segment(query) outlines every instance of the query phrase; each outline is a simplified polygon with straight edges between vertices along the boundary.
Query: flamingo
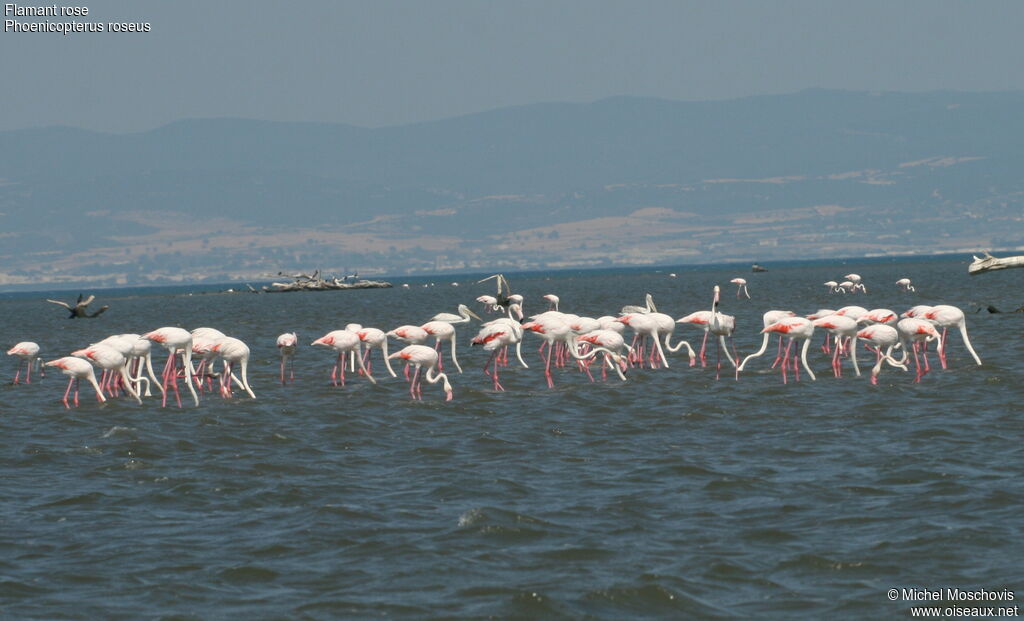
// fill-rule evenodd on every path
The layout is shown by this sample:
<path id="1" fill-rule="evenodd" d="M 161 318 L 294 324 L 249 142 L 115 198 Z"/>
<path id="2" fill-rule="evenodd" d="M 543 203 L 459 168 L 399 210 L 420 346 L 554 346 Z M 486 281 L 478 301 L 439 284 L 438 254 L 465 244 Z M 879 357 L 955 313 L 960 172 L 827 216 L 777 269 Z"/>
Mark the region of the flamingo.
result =
<path id="1" fill-rule="evenodd" d="M 706 346 L 709 334 L 709 325 L 711 318 L 711 311 L 702 310 L 689 314 L 675 321 L 676 323 L 697 325 L 703 330 L 704 334 L 700 350 L 698 355 L 700 359 L 702 367 L 706 366 Z"/>
<path id="2" fill-rule="evenodd" d="M 421 389 L 422 380 L 424 376 L 429 383 L 433 384 L 439 381 L 443 381 L 443 388 L 446 395 L 446 401 L 451 401 L 453 397 L 452 388 L 446 374 L 438 370 L 439 357 L 435 349 L 422 345 L 409 345 L 389 356 L 391 358 L 401 358 L 416 368 L 410 384 L 410 393 L 414 400 L 422 400 Z M 421 368 L 426 368 L 425 374 L 421 376 Z"/>
<path id="3" fill-rule="evenodd" d="M 545 320 L 535 320 L 522 324 L 522 330 L 527 331 L 532 331 L 542 338 L 548 346 L 548 353 L 546 358 L 545 375 L 549 389 L 554 387 L 553 377 L 550 371 L 552 356 L 556 349 L 556 345 L 562 345 L 572 358 L 576 360 L 588 360 L 599 353 L 603 352 L 609 355 L 618 363 L 622 358 L 615 353 L 600 346 L 594 346 L 589 353 L 581 355 L 578 350 L 575 335 L 566 321 L 556 318 L 549 318 Z"/>
<path id="4" fill-rule="evenodd" d="M 835 311 L 837 315 L 849 317 L 855 320 L 858 320 L 869 312 L 867 309 L 860 306 L 852 305 L 840 308 Z"/>
<path id="5" fill-rule="evenodd" d="M 809 319 L 813 321 L 825 317 L 836 314 L 836 310 L 821 308 L 814 313 L 806 316 Z M 826 334 L 821 347 L 821 351 L 827 354 L 831 353 L 831 347 L 830 345 L 831 335 Z M 781 358 L 781 349 L 782 337 L 780 336 L 779 342 L 780 344 L 779 355 L 772 367 L 773 368 Z M 771 324 L 766 324 L 765 327 L 766 327 Z"/>
<path id="6" fill-rule="evenodd" d="M 643 367 L 645 352 L 644 341 L 648 336 L 653 340 L 654 348 L 649 357 L 649 362 L 652 369 L 657 368 L 658 360 L 667 367 L 667 361 L 659 339 L 659 324 L 656 319 L 645 313 L 630 313 L 620 316 L 617 320 L 631 328 L 635 331 L 634 345 L 639 341 L 639 351 L 636 355 L 636 359 Z"/>
<path id="7" fill-rule="evenodd" d="M 814 327 L 822 328 L 835 337 L 835 350 L 832 356 L 832 366 L 835 377 L 841 377 L 841 368 L 842 362 L 840 357 L 848 343 L 853 342 L 850 351 L 856 376 L 860 376 L 855 340 L 859 329 L 858 321 L 846 316 L 838 315 L 833 315 L 816 319 L 812 321 Z"/>
<path id="8" fill-rule="evenodd" d="M 671 338 L 674 332 L 676 325 L 676 321 L 670 316 L 666 314 L 657 312 L 651 312 L 646 316 L 655 321 L 657 326 L 656 331 L 656 337 L 663 335 L 665 352 L 674 353 L 685 347 L 689 357 L 689 366 L 695 366 L 696 362 L 696 354 L 690 344 L 685 340 L 680 340 L 674 346 L 670 342 Z M 665 368 L 669 368 L 667 360 L 663 360 Z"/>
<path id="9" fill-rule="evenodd" d="M 846 293 L 845 288 L 841 287 L 838 282 L 829 280 L 823 283 L 828 289 L 830 293 Z"/>
<path id="10" fill-rule="evenodd" d="M 790 353 L 794 340 L 799 339 L 804 341 L 801 351 L 800 358 L 806 371 L 812 380 L 817 380 L 807 362 L 806 355 L 814 329 L 813 322 L 803 317 L 794 316 L 782 319 L 763 329 L 762 333 L 778 333 L 789 337 L 789 342 L 786 347 L 781 365 L 784 385 L 787 383 L 787 369 Z M 799 380 L 799 367 L 794 354 L 793 365 L 797 380 Z"/>
<path id="11" fill-rule="evenodd" d="M 860 323 L 867 325 L 879 323 L 888 324 L 894 324 L 899 320 L 899 316 L 893 311 L 889 309 L 880 308 L 878 309 L 873 309 L 864 313 L 855 319 Z"/>
<path id="12" fill-rule="evenodd" d="M 365 367 L 372 372 L 372 365 L 371 350 L 375 348 L 381 348 L 385 366 L 392 378 L 397 376 L 391 367 L 388 355 L 387 335 L 382 330 L 375 328 L 368 327 L 359 329 L 355 332 L 363 344 L 366 350 L 364 362 Z"/>
<path id="13" fill-rule="evenodd" d="M 621 334 L 624 333 L 626 326 L 617 320 L 617 318 L 609 315 L 605 315 L 597 318 L 596 319 L 599 324 L 601 329 L 606 330 L 611 330 Z"/>
<path id="14" fill-rule="evenodd" d="M 84 378 L 90 382 L 95 390 L 98 401 L 103 404 L 106 400 L 96 380 L 92 365 L 83 359 L 71 356 L 67 356 L 45 363 L 46 366 L 59 368 L 64 375 L 69 376 L 68 386 L 63 398 L 64 405 L 69 409 L 68 399 L 72 386 L 75 385 L 74 405 L 79 406 L 79 392 L 78 385 L 80 380 Z"/>
<path id="15" fill-rule="evenodd" d="M 488 295 L 481 295 L 476 298 L 476 301 L 482 304 L 486 312 L 493 312 L 500 308 L 496 297 Z"/>
<path id="16" fill-rule="evenodd" d="M 970 342 L 967 331 L 965 315 L 959 308 L 948 305 L 936 305 L 924 314 L 924 318 L 935 322 L 937 326 L 942 328 L 941 347 L 939 351 L 940 361 L 943 369 L 947 369 L 946 358 L 947 341 L 946 336 L 949 327 L 958 327 L 965 345 L 979 367 L 982 363 Z"/>
<path id="17" fill-rule="evenodd" d="M 485 351 L 492 352 L 483 369 L 484 373 L 491 378 L 496 391 L 505 391 L 499 380 L 497 358 L 499 350 L 522 339 L 517 339 L 512 327 L 506 323 L 495 321 L 484 325 L 475 337 L 471 341 L 471 346 L 482 345 Z M 492 371 L 488 372 L 488 367 L 492 367 Z"/>
<path id="18" fill-rule="evenodd" d="M 167 388 L 172 385 L 179 408 L 182 406 L 177 385 L 177 355 L 180 350 L 182 354 L 186 384 L 194 400 L 196 407 L 199 403 L 198 397 L 192 385 L 193 381 L 191 360 L 192 354 L 192 334 L 186 330 L 176 327 L 164 327 L 143 335 L 142 338 L 158 343 L 170 352 L 162 374 L 162 386 L 163 396 L 162 407 L 166 407 L 167 395 Z"/>
<path id="19" fill-rule="evenodd" d="M 875 324 L 858 331 L 857 337 L 869 342 L 874 346 L 877 358 L 871 374 L 871 385 L 877 385 L 877 377 L 881 369 L 883 362 L 887 362 L 892 366 L 906 370 L 905 366 L 891 357 L 892 350 L 899 341 L 899 336 L 896 329 L 886 324 Z"/>
<path id="20" fill-rule="evenodd" d="M 716 350 L 716 379 L 719 379 L 721 366 L 720 357 L 720 353 L 724 349 L 726 357 L 735 368 L 738 368 L 738 363 L 730 353 L 726 341 L 726 337 L 731 337 L 735 329 L 735 317 L 721 313 L 718 310 L 720 299 L 720 288 L 715 284 L 713 292 L 713 302 L 711 312 L 711 318 L 708 324 L 708 330 L 713 334 L 718 337 L 718 344 Z"/>
<path id="21" fill-rule="evenodd" d="M 507 346 L 514 344 L 516 356 L 518 361 L 523 368 L 530 368 L 522 357 L 521 350 L 524 333 L 520 322 L 511 317 L 502 317 L 483 324 L 483 327 L 489 327 L 493 325 L 500 325 L 510 332 L 510 343 L 502 346 L 502 353 L 496 358 L 496 362 L 503 362 L 507 365 Z M 511 310 L 518 305 L 510 305 L 510 312 Z M 522 312 L 518 313 L 519 319 L 522 319 Z"/>
<path id="22" fill-rule="evenodd" d="M 901 278 L 894 283 L 905 292 L 911 292 L 916 291 L 909 278 Z"/>
<path id="23" fill-rule="evenodd" d="M 922 317 L 933 309 L 935 307 L 928 305 L 915 305 L 900 315 L 901 318 L 912 317 Z"/>
<path id="24" fill-rule="evenodd" d="M 747 298 L 750 299 L 750 295 L 747 286 L 747 281 L 742 278 L 734 278 L 729 282 L 737 285 L 737 289 L 736 296 L 739 300 L 741 292 L 746 295 Z"/>
<path id="25" fill-rule="evenodd" d="M 310 343 L 314 346 L 319 345 L 333 348 L 337 353 L 337 359 L 330 376 L 333 383 L 336 387 L 340 376 L 341 385 L 345 387 L 345 354 L 358 351 L 361 341 L 357 334 L 348 330 L 334 330 Z M 366 369 L 361 355 L 354 357 L 361 370 L 372 383 L 376 385 L 376 381 Z"/>
<path id="26" fill-rule="evenodd" d="M 443 372 L 443 364 L 441 350 L 442 341 L 449 341 L 451 344 L 451 357 L 454 364 L 460 374 L 463 372 L 457 360 L 456 353 L 456 332 L 455 328 L 451 323 L 443 321 L 430 321 L 420 327 L 428 334 L 435 337 L 435 348 L 438 359 L 438 370 Z"/>
<path id="27" fill-rule="evenodd" d="M 129 375 L 134 383 L 136 392 L 143 396 L 143 392 L 139 389 L 145 381 L 144 396 L 151 396 L 151 385 L 155 385 L 163 392 L 162 384 L 157 380 L 152 367 L 151 350 L 151 342 L 134 333 L 117 335 L 131 344 L 131 350 L 128 356 L 128 367 Z M 149 375 L 143 376 L 144 371 Z"/>
<path id="28" fill-rule="evenodd" d="M 6 351 L 7 355 L 13 355 L 19 358 L 18 368 L 12 384 L 18 384 L 22 362 L 26 363 L 26 368 L 25 383 L 31 384 L 31 373 L 33 367 L 39 359 L 40 346 L 36 343 L 27 341 L 18 343 Z M 42 371 L 43 367 L 40 360 L 40 373 L 41 377 L 45 376 Z"/>
<path id="29" fill-rule="evenodd" d="M 242 341 L 233 337 L 225 337 L 212 346 L 212 351 L 225 362 L 220 382 L 220 390 L 223 397 L 228 398 L 232 397 L 231 383 L 233 379 L 242 387 L 251 398 L 256 398 L 247 380 L 247 367 L 251 349 Z M 236 364 L 240 366 L 240 381 L 234 376 L 233 371 Z"/>
<path id="30" fill-rule="evenodd" d="M 104 376 L 111 376 L 115 374 L 120 376 L 126 392 L 141 405 L 141 400 L 134 388 L 127 372 L 127 365 L 128 359 L 122 352 L 107 344 L 98 343 L 71 353 L 71 356 L 85 358 L 91 361 L 104 371 Z"/>
<path id="31" fill-rule="evenodd" d="M 848 281 L 852 283 L 851 291 L 855 292 L 859 291 L 865 294 L 867 293 L 866 286 L 862 283 L 862 279 L 860 275 L 853 273 L 846 275 L 843 277 Z"/>
<path id="32" fill-rule="evenodd" d="M 624 339 L 620 333 L 613 330 L 602 330 L 598 329 L 580 336 L 578 340 L 588 343 L 593 346 L 605 349 L 615 354 L 616 358 L 606 352 L 604 356 L 602 367 L 602 380 L 606 379 L 606 370 L 610 365 L 616 372 L 622 381 L 627 381 L 622 372 L 622 359 L 627 353 Z"/>
<path id="33" fill-rule="evenodd" d="M 284 333 L 278 336 L 276 342 L 280 355 L 280 380 L 283 386 L 290 381 L 294 381 L 294 371 L 292 366 L 290 370 L 290 378 L 286 382 L 286 369 L 294 355 L 297 345 L 297 334 L 294 332 L 290 333 Z"/>
<path id="34" fill-rule="evenodd" d="M 547 294 L 541 297 L 549 301 L 550 305 L 549 310 L 558 311 L 560 299 L 557 295 L 551 294 Z"/>
<path id="35" fill-rule="evenodd" d="M 926 351 L 923 344 L 934 340 L 938 340 L 938 348 L 940 359 L 943 353 L 943 344 L 942 337 L 937 330 L 934 323 L 926 319 L 910 318 L 903 318 L 895 325 L 904 351 L 904 358 L 900 361 L 905 363 L 909 358 L 910 352 L 913 352 L 916 373 L 915 382 L 920 382 L 923 376 L 930 371 Z M 922 370 L 919 353 L 924 357 L 924 369 Z M 908 341 L 912 343 L 908 348 Z"/>
<path id="36" fill-rule="evenodd" d="M 556 343 L 563 342 L 572 334 L 568 324 L 560 318 L 552 317 L 541 319 L 535 319 L 522 325 L 523 332 L 532 331 L 542 338 L 548 347 L 547 357 L 541 356 L 545 361 L 545 376 L 549 388 L 554 388 L 554 383 L 550 368 L 551 368 L 552 355 L 555 351 Z"/>
<path id="37" fill-rule="evenodd" d="M 794 312 L 786 310 L 769 310 L 763 314 L 763 327 L 766 328 L 778 321 L 782 319 L 795 316 Z M 760 356 L 766 352 L 771 337 L 770 333 L 762 331 L 763 335 L 762 343 L 760 349 L 756 352 L 745 357 L 736 369 L 737 376 L 742 371 L 747 361 Z M 783 348 L 782 349 L 783 336 L 780 335 L 778 341 L 777 356 L 771 367 L 774 368 L 782 360 Z M 832 314 L 831 310 L 828 314 Z"/>

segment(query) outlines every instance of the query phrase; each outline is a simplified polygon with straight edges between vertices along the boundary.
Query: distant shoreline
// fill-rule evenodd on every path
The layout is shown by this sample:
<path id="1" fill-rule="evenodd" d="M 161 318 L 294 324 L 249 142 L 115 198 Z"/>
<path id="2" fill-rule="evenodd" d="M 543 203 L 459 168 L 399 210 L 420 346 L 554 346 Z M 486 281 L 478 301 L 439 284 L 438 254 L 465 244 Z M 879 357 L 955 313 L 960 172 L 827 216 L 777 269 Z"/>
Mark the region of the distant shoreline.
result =
<path id="1" fill-rule="evenodd" d="M 47 287 L 41 284 L 19 285 L 0 285 L 0 300 L 38 293 L 76 291 L 87 291 L 98 294 L 108 292 L 116 294 L 131 291 L 143 292 L 155 289 L 193 289 L 189 293 L 205 294 L 218 293 L 231 293 L 228 289 L 237 289 L 232 293 L 250 293 L 244 285 L 249 284 L 258 289 L 263 285 L 269 285 L 271 280 L 237 280 L 213 283 L 199 281 L 176 283 L 144 284 L 129 284 L 118 286 L 99 286 L 87 284 Z M 656 271 L 691 271 L 712 267 L 717 268 L 734 267 L 744 275 L 751 273 L 751 262 L 731 262 L 679 264 L 652 264 L 640 266 L 621 266 L 511 270 L 502 271 L 509 276 L 528 276 L 550 274 L 605 272 L 610 273 L 638 273 Z M 876 257 L 854 257 L 776 260 L 757 262 L 772 272 L 784 267 L 833 262 L 842 265 L 850 263 L 869 265 L 900 261 L 936 261 L 962 258 L 965 265 L 971 262 L 971 254 L 967 252 L 896 255 Z M 422 282 L 442 279 L 449 281 L 464 279 L 478 279 L 502 270 L 427 273 L 411 275 L 393 274 L 374 275 L 374 279 L 394 281 L 399 286 L 404 282 Z M 1019 253 L 1019 250 L 991 250 L 995 253 Z"/>

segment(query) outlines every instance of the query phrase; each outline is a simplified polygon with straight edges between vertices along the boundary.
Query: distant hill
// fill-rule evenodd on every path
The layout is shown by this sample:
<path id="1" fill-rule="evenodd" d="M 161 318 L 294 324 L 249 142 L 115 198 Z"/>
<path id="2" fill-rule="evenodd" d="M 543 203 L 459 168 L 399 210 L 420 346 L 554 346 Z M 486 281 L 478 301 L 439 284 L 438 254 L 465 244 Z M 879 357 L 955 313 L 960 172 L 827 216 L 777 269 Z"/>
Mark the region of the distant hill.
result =
<path id="1" fill-rule="evenodd" d="M 588 104 L 541 104 L 513 107 L 425 123 L 374 129 L 335 124 L 269 122 L 233 119 L 182 120 L 148 132 L 118 135 L 56 127 L 0 133 L 0 283 L 90 278 L 107 285 L 165 279 L 225 278 L 316 267 L 378 271 L 514 268 L 858 255 L 1024 246 L 1024 151 L 1024 93 L 874 93 L 810 90 L 794 94 L 697 103 L 621 96 Z"/>

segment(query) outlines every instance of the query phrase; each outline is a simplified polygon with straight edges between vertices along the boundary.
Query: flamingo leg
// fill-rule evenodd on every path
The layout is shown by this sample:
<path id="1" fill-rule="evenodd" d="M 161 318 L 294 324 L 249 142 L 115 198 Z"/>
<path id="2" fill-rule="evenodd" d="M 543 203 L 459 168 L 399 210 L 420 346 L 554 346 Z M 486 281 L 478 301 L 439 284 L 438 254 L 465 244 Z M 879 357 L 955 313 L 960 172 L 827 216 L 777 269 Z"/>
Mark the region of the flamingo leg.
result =
<path id="1" fill-rule="evenodd" d="M 548 355 L 546 360 L 545 373 L 548 385 L 548 388 L 553 388 L 554 386 L 553 380 L 550 368 L 552 355 L 551 356 L 553 347 L 548 347 Z"/>
<path id="2" fill-rule="evenodd" d="M 70 405 L 68 403 L 68 398 L 73 384 L 76 378 L 70 378 L 68 384 L 67 388 L 63 397 L 63 402 L 66 408 L 70 409 Z"/>

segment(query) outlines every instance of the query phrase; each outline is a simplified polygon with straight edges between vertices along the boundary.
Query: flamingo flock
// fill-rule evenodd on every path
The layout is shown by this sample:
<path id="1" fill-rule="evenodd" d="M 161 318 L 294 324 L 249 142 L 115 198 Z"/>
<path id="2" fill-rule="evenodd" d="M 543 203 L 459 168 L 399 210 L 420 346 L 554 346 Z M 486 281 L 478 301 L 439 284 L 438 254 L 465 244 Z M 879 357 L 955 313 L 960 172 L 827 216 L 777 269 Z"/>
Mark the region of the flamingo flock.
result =
<path id="1" fill-rule="evenodd" d="M 594 364 L 600 372 L 600 381 L 606 381 L 610 370 L 624 383 L 628 373 L 669 368 L 671 355 L 685 348 L 691 366 L 707 366 L 708 339 L 716 341 L 715 376 L 719 380 L 723 363 L 731 364 L 736 381 L 752 362 L 766 353 L 773 337 L 779 337 L 772 369 L 778 367 L 784 384 L 802 379 L 817 380 L 808 357 L 816 328 L 825 336 L 820 350 L 828 356 L 834 378 L 842 378 L 845 359 L 850 361 L 855 378 L 862 374 L 857 351 L 862 346 L 876 357 L 869 378 L 874 385 L 884 365 L 907 372 L 912 361 L 915 382 L 921 382 L 933 367 L 928 356 L 932 347 L 939 366 L 946 370 L 950 331 L 956 331 L 977 366 L 983 363 L 969 340 L 964 313 L 953 305 L 915 306 L 902 313 L 885 308 L 870 309 L 853 305 L 801 315 L 793 311 L 773 309 L 763 313 L 760 349 L 742 358 L 732 340 L 738 326 L 734 316 L 722 312 L 721 287 L 714 285 L 708 306 L 677 318 L 658 311 L 652 296 L 647 294 L 643 305 L 624 305 L 617 313 L 591 317 L 558 310 L 562 299 L 553 293 L 542 296 L 548 310 L 524 317 L 524 296 L 512 293 L 505 278 L 496 275 L 498 296 L 477 296 L 486 313 L 501 315 L 487 322 L 463 303 L 455 313 L 439 312 L 422 324 L 406 324 L 387 330 L 352 323 L 313 340 L 309 346 L 329 349 L 335 358 L 328 377 L 334 386 L 346 387 L 347 372 L 376 386 L 371 351 L 379 348 L 389 376 L 398 378 L 390 362 L 405 362 L 404 377 L 412 400 L 422 400 L 423 380 L 432 385 L 440 383 L 446 402 L 455 398 L 450 374 L 464 374 L 457 356 L 458 328 L 479 322 L 469 348 L 481 347 L 488 356 L 482 370 L 495 393 L 505 391 L 498 373 L 512 364 L 530 370 L 521 350 L 524 342 L 534 339 L 547 388 L 555 388 L 557 374 L 573 369 L 595 382 Z M 116 334 L 43 364 L 39 344 L 21 341 L 6 351 L 19 360 L 12 384 L 31 383 L 34 369 L 38 380 L 46 367 L 59 369 L 69 380 L 62 401 L 66 407 L 78 406 L 81 379 L 91 385 L 100 404 L 122 395 L 140 404 L 157 389 L 164 408 L 170 399 L 181 408 L 181 383 L 197 407 L 202 394 L 215 388 L 223 399 L 234 399 L 236 386 L 251 399 L 257 398 L 248 381 L 249 345 L 214 328 L 162 327 L 143 334 Z M 295 382 L 294 359 L 300 346 L 296 332 L 284 332 L 275 339 L 280 357 L 278 377 L 283 387 Z M 825 282 L 832 292 L 867 293 L 860 275 L 847 273 L 843 282 Z M 685 339 L 671 343 L 677 325 L 697 327 L 704 336 L 698 353 Z M 151 344 L 161 345 L 169 353 L 159 379 L 152 370 Z M 750 297 L 744 279 L 736 278 L 736 298 Z M 907 277 L 895 283 L 904 291 L 914 291 Z M 389 354 L 390 338 L 400 343 L 399 350 Z M 446 372 L 444 357 L 451 359 Z"/>

